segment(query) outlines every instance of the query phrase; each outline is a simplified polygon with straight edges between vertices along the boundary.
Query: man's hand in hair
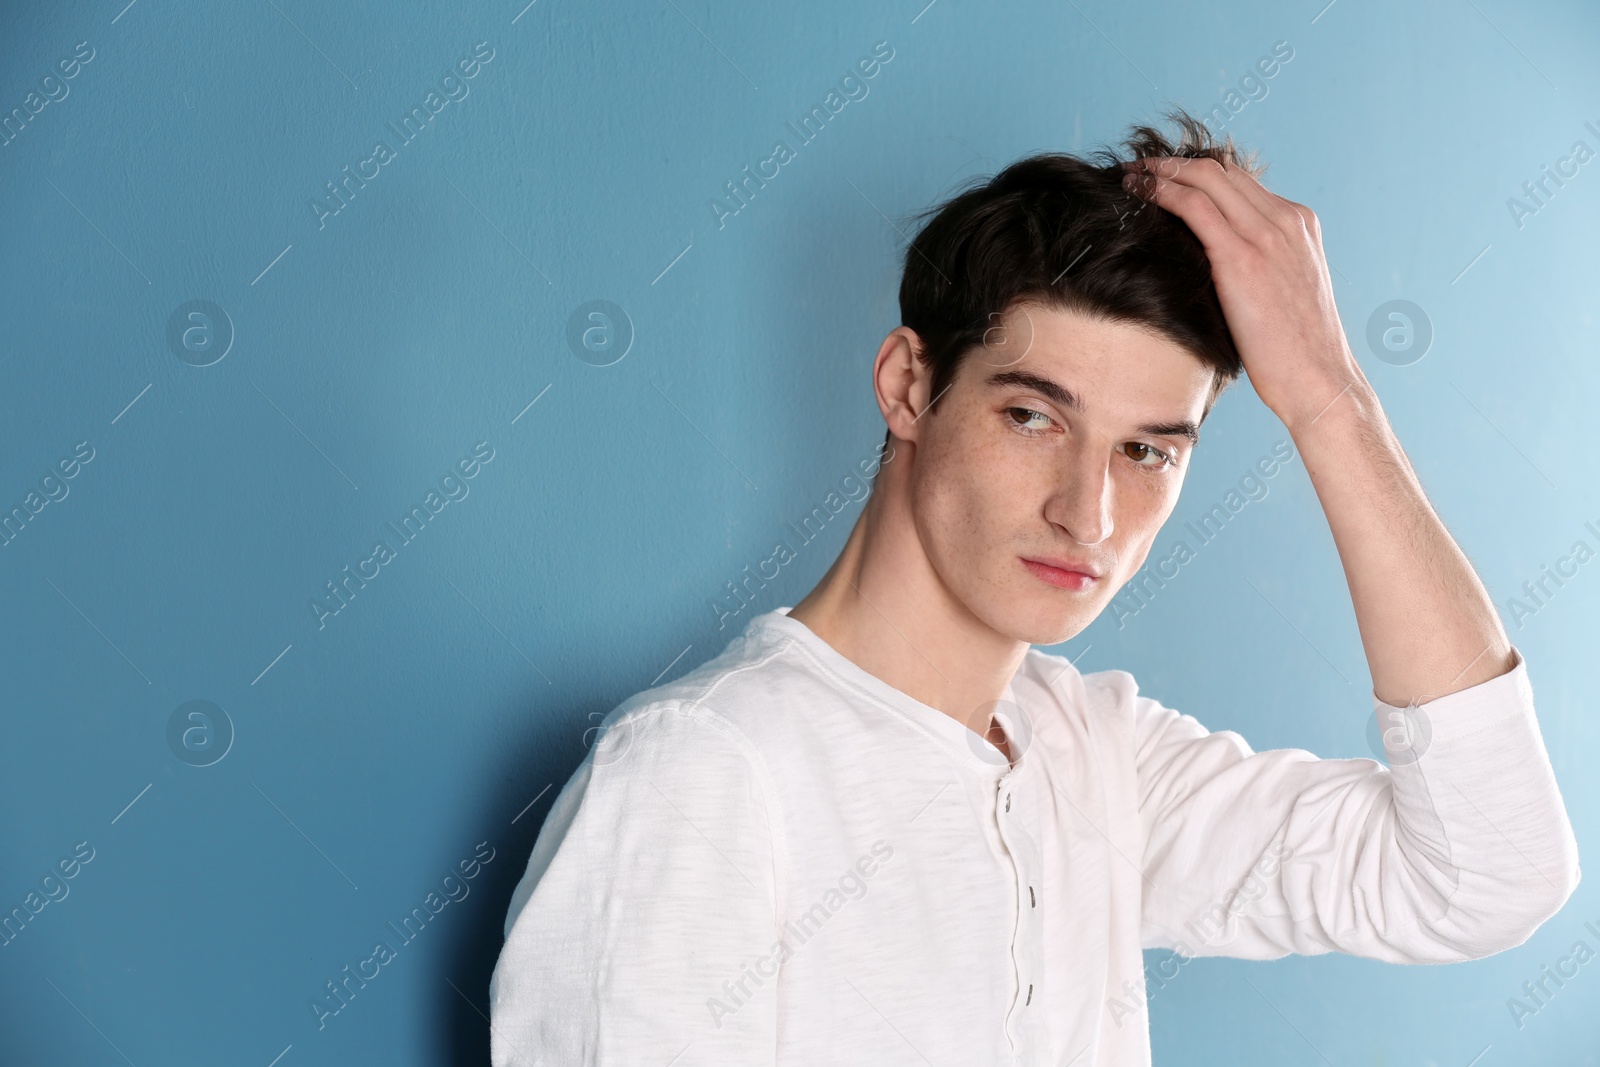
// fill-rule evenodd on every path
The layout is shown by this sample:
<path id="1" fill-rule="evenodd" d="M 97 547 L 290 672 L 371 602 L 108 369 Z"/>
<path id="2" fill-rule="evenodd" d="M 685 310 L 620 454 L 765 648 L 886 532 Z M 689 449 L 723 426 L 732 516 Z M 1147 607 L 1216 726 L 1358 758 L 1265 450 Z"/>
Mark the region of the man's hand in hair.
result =
<path id="1" fill-rule="evenodd" d="M 1210 158 L 1150 157 L 1129 165 L 1124 187 L 1180 217 L 1203 244 L 1211 265 L 1213 282 L 1231 333 L 1254 390 L 1292 431 L 1310 422 L 1352 386 L 1369 389 L 1346 338 L 1337 310 L 1317 216 L 1310 208 L 1271 193 L 1246 171 Z"/>

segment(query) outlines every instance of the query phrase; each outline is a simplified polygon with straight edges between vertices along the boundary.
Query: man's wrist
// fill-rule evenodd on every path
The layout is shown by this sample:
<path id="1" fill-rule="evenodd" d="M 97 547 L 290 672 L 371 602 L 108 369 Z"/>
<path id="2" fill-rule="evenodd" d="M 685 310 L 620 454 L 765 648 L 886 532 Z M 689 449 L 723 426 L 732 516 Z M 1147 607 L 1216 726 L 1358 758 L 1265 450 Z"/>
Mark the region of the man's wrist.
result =
<path id="1" fill-rule="evenodd" d="M 1368 441 L 1380 440 L 1389 436 L 1384 432 L 1387 422 L 1376 394 L 1366 379 L 1358 373 L 1341 382 L 1330 382 L 1314 390 L 1307 389 L 1298 408 L 1290 413 L 1277 412 L 1300 451 L 1316 450 L 1326 442 L 1333 442 L 1332 447 L 1349 448 L 1352 431 L 1362 435 L 1361 439 Z"/>
<path id="2" fill-rule="evenodd" d="M 1363 377 L 1325 388 L 1314 406 L 1308 404 L 1298 417 L 1284 421 L 1331 524 L 1364 526 L 1374 522 L 1392 523 L 1414 515 L 1413 508 L 1428 510 L 1416 473 L 1387 420 L 1374 390 Z M 1371 512 L 1374 507 L 1387 518 L 1376 519 Z"/>

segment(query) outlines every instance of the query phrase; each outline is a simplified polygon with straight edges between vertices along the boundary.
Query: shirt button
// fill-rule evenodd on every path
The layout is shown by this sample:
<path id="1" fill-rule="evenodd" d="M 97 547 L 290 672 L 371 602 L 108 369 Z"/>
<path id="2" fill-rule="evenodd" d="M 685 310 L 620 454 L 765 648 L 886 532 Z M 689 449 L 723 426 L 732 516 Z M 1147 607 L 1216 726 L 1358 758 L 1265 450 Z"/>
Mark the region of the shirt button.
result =
<path id="1" fill-rule="evenodd" d="M 1036 907 L 1036 900 L 1034 890 L 1032 886 L 1029 886 L 1030 902 L 1030 907 Z"/>
<path id="2" fill-rule="evenodd" d="M 1005 800 L 1005 811 L 1009 812 L 1011 807 L 1011 794 L 1007 793 Z"/>
<path id="3" fill-rule="evenodd" d="M 1031 997 L 1033 989 L 1033 985 L 1031 983 L 1028 988 L 1027 998 L 1025 1001 L 1025 1006 L 1031 1003 Z"/>

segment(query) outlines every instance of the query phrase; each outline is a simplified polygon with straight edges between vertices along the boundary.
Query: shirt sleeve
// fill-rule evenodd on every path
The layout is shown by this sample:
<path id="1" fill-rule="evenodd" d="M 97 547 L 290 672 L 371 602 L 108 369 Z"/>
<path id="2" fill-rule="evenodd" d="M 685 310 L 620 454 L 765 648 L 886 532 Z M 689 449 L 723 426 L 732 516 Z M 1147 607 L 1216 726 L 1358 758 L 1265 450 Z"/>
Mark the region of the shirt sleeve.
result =
<path id="1" fill-rule="evenodd" d="M 607 717 L 604 731 L 551 809 L 508 911 L 505 942 L 490 985 L 492 1067 L 562 1065 L 773 1064 L 776 1046 L 776 982 L 750 976 L 776 970 L 777 908 L 766 780 L 742 736 L 722 718 L 689 705 L 650 706 Z"/>
<path id="2" fill-rule="evenodd" d="M 1234 731 L 1209 732 L 1195 720 L 1136 694 L 1134 714 L 1143 847 L 1143 943 L 1193 956 L 1222 955 L 1256 959 L 1336 951 L 1398 963 L 1438 963 L 1475 959 L 1519 945 L 1566 902 L 1580 879 L 1576 842 L 1535 717 L 1530 684 L 1521 652 L 1513 648 L 1515 667 L 1496 678 L 1404 710 L 1372 697 L 1390 765 L 1370 759 L 1320 759 L 1300 748 L 1254 752 Z"/>

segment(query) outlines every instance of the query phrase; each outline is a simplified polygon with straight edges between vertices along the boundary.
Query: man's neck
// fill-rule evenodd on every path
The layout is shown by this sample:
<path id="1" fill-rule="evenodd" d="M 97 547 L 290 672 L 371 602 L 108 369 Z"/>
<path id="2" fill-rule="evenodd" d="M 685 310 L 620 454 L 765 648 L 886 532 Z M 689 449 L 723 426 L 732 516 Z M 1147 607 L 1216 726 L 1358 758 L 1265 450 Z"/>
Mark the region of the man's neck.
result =
<path id="1" fill-rule="evenodd" d="M 1030 646 L 993 631 L 949 594 L 923 552 L 909 510 L 892 503 L 905 495 L 882 492 L 875 486 L 842 551 L 819 584 L 789 612 L 842 655 L 879 679 L 981 734 L 990 730 L 993 710 Z M 987 734 L 1005 752 L 998 729 Z"/>

